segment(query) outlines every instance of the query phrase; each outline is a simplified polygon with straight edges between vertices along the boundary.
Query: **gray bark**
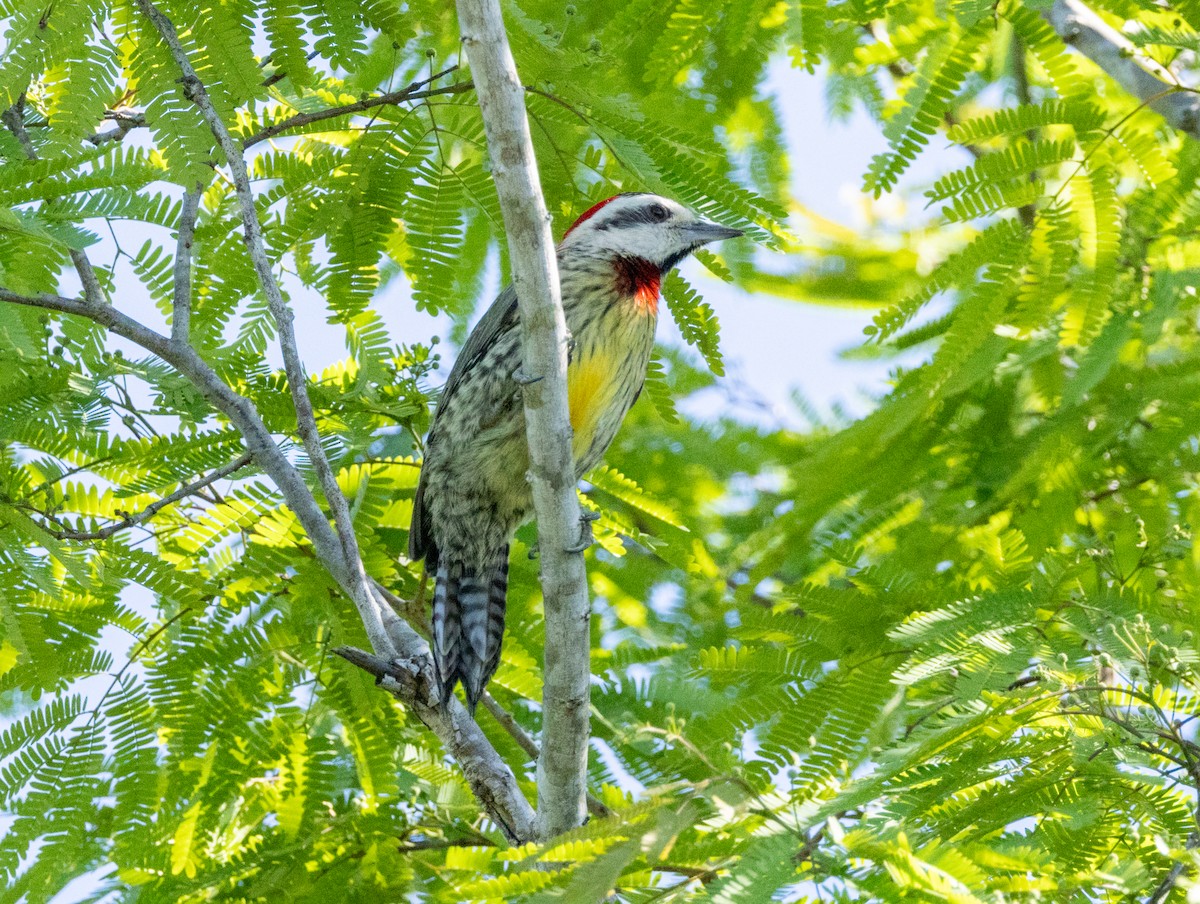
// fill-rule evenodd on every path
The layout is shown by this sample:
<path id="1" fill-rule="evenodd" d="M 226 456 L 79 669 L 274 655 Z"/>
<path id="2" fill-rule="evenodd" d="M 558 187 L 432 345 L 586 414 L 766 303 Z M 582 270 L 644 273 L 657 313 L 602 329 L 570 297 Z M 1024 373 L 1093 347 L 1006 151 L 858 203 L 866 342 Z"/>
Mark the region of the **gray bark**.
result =
<path id="1" fill-rule="evenodd" d="M 1051 26 L 1065 43 L 1073 47 L 1096 64 L 1134 97 L 1160 114 L 1173 128 L 1200 139 L 1200 97 L 1184 88 L 1170 71 L 1139 52 L 1135 45 L 1079 0 L 1057 0 L 1045 15 Z"/>
<path id="2" fill-rule="evenodd" d="M 546 627 L 543 704 L 543 734 L 537 769 L 539 836 L 546 839 L 582 824 L 586 816 L 586 772 L 589 736 L 590 610 L 583 554 L 569 551 L 581 538 L 581 512 L 577 496 L 567 395 L 567 333 L 561 302 L 556 257 L 524 105 L 524 92 L 509 46 L 498 0 L 457 0 L 460 29 L 484 120 L 488 148 L 506 229 L 520 314 L 524 378 L 524 406 L 530 458 L 530 481 L 537 520 Z"/>

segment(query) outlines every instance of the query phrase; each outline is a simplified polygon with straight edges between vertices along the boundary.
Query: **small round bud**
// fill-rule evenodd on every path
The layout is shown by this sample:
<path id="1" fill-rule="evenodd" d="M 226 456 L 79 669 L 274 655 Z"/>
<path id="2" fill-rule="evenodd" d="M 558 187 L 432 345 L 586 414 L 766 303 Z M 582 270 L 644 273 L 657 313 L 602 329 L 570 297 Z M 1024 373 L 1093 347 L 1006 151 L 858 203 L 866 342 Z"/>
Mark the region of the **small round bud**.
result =
<path id="1" fill-rule="evenodd" d="M 567 4 L 564 11 L 567 16 L 572 16 L 576 15 L 577 11 L 576 7 L 572 4 Z"/>

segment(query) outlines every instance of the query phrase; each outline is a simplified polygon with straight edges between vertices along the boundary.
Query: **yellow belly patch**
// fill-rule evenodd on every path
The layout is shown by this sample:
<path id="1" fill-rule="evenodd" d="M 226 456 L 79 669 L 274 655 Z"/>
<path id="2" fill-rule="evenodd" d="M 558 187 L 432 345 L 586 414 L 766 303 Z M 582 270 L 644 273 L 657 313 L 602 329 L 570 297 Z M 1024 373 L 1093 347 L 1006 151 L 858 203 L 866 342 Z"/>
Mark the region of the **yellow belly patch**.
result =
<path id="1" fill-rule="evenodd" d="M 613 378 L 613 369 L 609 356 L 602 354 L 591 354 L 571 362 L 568 368 L 568 399 L 570 419 L 574 434 L 573 450 L 577 459 L 591 444 L 602 414 L 612 403 L 616 382 Z"/>

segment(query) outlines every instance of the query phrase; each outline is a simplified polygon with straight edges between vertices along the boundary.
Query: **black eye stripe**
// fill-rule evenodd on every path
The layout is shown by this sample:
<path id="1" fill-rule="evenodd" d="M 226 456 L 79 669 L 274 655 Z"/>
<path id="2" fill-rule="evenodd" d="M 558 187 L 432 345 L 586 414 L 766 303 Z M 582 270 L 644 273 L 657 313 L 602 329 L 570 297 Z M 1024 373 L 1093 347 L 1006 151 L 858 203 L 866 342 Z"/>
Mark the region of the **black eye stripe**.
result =
<path id="1" fill-rule="evenodd" d="M 613 228 L 617 229 L 646 224 L 654 225 L 663 222 L 670 217 L 670 212 L 665 206 L 656 203 L 651 205 L 624 210 L 613 215 L 608 219 L 596 225 L 597 230 L 605 231 Z"/>

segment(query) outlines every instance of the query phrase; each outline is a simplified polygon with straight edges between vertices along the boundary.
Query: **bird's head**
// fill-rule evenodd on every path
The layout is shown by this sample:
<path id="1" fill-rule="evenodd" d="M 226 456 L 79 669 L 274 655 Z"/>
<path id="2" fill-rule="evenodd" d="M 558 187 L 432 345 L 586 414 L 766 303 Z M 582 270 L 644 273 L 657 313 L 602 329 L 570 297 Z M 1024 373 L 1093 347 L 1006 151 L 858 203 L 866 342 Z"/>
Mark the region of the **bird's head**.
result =
<path id="1" fill-rule="evenodd" d="M 708 243 L 742 235 L 742 231 L 704 220 L 674 200 L 647 193 L 627 193 L 612 197 L 593 206 L 577 219 L 564 236 L 560 249 L 565 252 L 573 250 L 606 260 L 635 260 L 649 262 L 663 274 L 676 266 L 686 255 Z"/>

